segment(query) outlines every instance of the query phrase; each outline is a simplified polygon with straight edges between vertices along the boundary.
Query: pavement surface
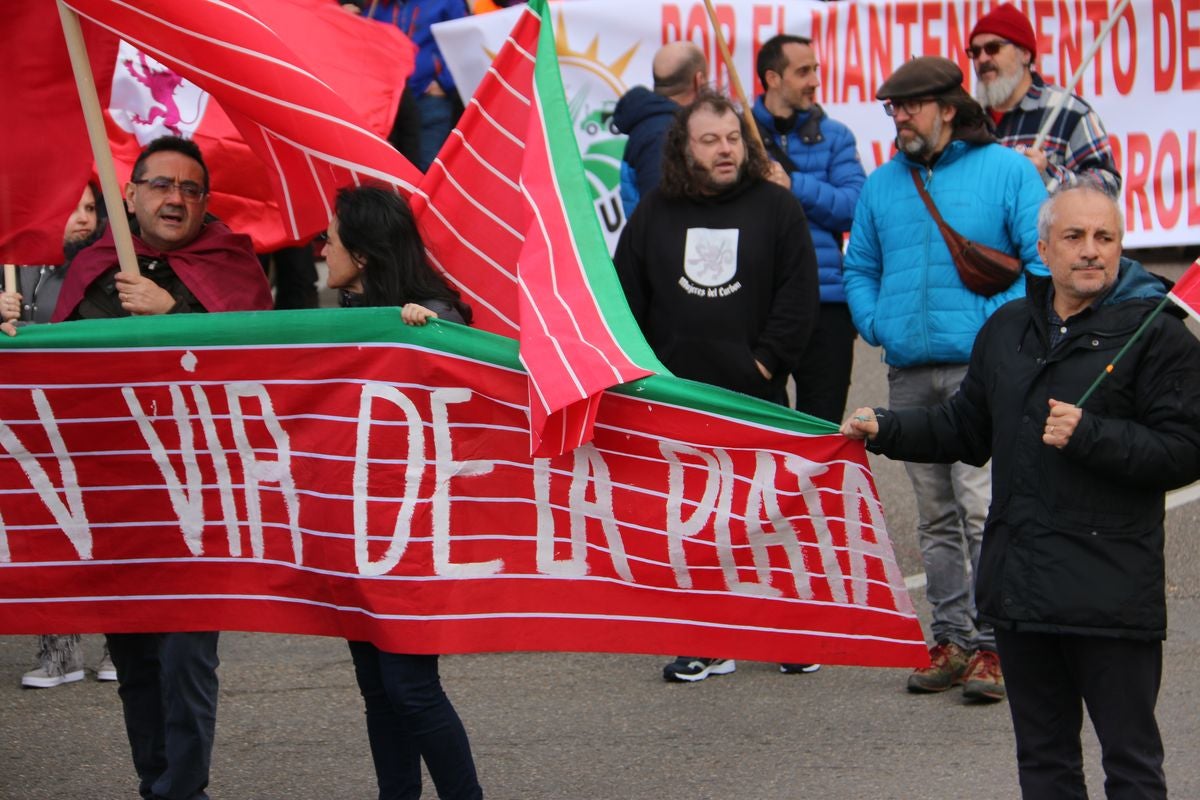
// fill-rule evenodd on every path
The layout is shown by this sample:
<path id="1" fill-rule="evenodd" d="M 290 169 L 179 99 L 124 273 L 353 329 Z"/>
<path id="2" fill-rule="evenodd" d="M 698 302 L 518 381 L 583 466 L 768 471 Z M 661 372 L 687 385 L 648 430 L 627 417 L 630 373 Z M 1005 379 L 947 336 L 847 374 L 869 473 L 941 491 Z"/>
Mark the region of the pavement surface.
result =
<path id="1" fill-rule="evenodd" d="M 925 697 L 905 693 L 906 670 L 827 667 L 812 675 L 781 675 L 774 664 L 739 662 L 737 673 L 690 685 L 665 684 L 659 674 L 669 656 L 520 653 L 443 657 L 442 679 L 468 729 L 485 794 L 491 800 L 623 800 L 627 798 L 897 800 L 950 797 L 997 800 L 1019 797 L 1008 704 L 965 705 L 958 691 Z M 222 636 L 221 697 L 210 794 L 213 800 L 370 800 L 377 795 L 349 653 L 340 639 L 228 632 Z M 0 636 L 0 800 L 136 800 L 137 792 L 114 684 L 87 680 L 51 690 L 21 690 L 19 676 L 34 665 L 35 638 Z M 1200 799 L 1200 702 L 1191 687 L 1200 683 L 1200 508 L 1186 490 L 1175 495 L 1167 517 L 1170 627 L 1159 711 L 1172 797 Z M 898 559 L 913 586 L 921 585 L 910 488 L 900 463 L 872 460 Z M 859 343 L 850 406 L 886 403 L 886 377 L 878 352 Z M 1093 798 L 1103 796 L 1098 746 L 1085 722 L 1085 769 Z M 91 666 L 100 658 L 100 636 L 84 637 Z M 929 610 L 919 587 L 913 599 L 925 618 Z M 1182 266 L 1168 264 L 1160 271 L 1176 277 Z"/>

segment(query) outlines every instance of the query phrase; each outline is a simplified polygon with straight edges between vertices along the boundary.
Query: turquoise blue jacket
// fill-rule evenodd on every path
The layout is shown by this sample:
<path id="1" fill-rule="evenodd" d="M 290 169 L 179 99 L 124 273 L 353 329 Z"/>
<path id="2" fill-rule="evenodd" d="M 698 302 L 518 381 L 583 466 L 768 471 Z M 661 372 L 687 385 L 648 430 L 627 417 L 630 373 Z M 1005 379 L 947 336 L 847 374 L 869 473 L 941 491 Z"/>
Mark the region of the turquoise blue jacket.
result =
<path id="1" fill-rule="evenodd" d="M 1037 212 L 1047 193 L 1036 169 L 1026 157 L 998 144 L 976 145 L 953 139 L 930 170 L 900 152 L 869 176 L 857 205 L 844 263 L 844 288 L 855 325 L 866 342 L 884 348 L 884 360 L 893 367 L 967 363 L 976 336 L 986 319 L 999 307 L 1025 293 L 1025 280 L 1019 278 L 1009 289 L 988 299 L 972 292 L 962 284 L 946 244 L 910 178 L 910 168 L 919 167 L 928 192 L 947 223 L 965 237 L 1020 257 L 1028 274 L 1049 275 L 1037 252 Z"/>

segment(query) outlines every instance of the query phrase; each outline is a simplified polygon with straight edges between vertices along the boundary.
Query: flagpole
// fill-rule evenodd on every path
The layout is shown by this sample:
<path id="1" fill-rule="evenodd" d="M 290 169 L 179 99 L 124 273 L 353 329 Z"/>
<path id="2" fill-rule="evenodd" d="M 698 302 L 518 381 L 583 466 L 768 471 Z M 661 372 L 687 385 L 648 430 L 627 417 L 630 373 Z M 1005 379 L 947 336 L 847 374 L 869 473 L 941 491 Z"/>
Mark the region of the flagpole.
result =
<path id="1" fill-rule="evenodd" d="M 765 146 L 752 113 L 752 107 L 748 101 L 746 96 L 726 42 L 720 28 L 712 0 L 705 0 L 705 6 L 712 25 L 716 42 L 723 61 L 730 75 L 731 83 L 736 97 L 742 107 L 742 113 L 750 133 L 754 140 L 765 150 Z"/>
<path id="2" fill-rule="evenodd" d="M 1090 64 L 1101 45 L 1107 37 L 1125 9 L 1129 4 L 1130 0 L 1120 0 L 1116 8 L 1098 34 L 1083 58 L 1082 62 L 1065 86 L 1066 92 L 1057 95 L 1048 108 L 1048 111 L 1031 149 L 1038 149 L 1042 147 L 1044 141 L 1057 118 L 1067 97 L 1067 93 L 1073 93 L 1075 87 L 1081 79 L 1084 71 Z"/>
<path id="3" fill-rule="evenodd" d="M 121 272 L 132 275 L 140 275 L 132 240 L 132 236 L 127 217 L 124 211 L 124 200 L 118 184 L 94 79 L 77 15 L 59 0 L 57 4 L 92 149 L 106 206 L 109 211 L 108 222 L 113 232 Z"/>
<path id="4" fill-rule="evenodd" d="M 10 293 L 16 293 L 18 288 L 16 281 L 16 269 L 14 264 L 4 264 L 4 291 Z"/>
<path id="5" fill-rule="evenodd" d="M 1150 312 L 1135 332 L 1095 380 L 1079 400 L 1075 403 L 1075 407 L 1082 407 L 1086 401 L 1113 370 L 1115 365 L 1142 334 L 1170 300 L 1170 294 L 1164 296 L 1157 306 Z"/>

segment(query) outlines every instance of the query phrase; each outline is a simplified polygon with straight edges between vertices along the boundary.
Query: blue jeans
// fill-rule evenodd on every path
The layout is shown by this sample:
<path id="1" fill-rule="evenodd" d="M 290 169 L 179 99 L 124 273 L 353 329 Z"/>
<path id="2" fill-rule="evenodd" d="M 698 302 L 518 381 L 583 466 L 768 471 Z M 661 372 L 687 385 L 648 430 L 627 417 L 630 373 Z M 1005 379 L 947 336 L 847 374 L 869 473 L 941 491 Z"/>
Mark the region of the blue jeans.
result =
<path id="1" fill-rule="evenodd" d="M 454 122 L 454 102 L 450 97 L 442 95 L 433 95 L 426 93 L 417 99 L 420 120 L 419 157 L 416 166 L 423 172 L 427 171 L 453 128 Z"/>
<path id="2" fill-rule="evenodd" d="M 215 727 L 218 692 L 218 632 L 184 632 L 180 633 L 106 634 L 109 650 L 118 675 L 120 697 L 141 797 L 147 800 L 206 800 Z"/>
<path id="3" fill-rule="evenodd" d="M 936 642 L 950 641 L 969 651 L 980 648 L 995 650 L 995 637 L 990 626 L 975 627 L 974 576 L 978 566 L 983 529 L 991 499 L 991 480 L 988 466 L 978 468 L 963 463 L 931 464 L 905 462 L 905 467 L 915 494 L 918 516 L 918 542 L 927 579 L 927 598 L 932 607 L 932 636 Z M 954 394 L 966 373 L 966 365 L 929 365 L 889 370 L 889 404 L 894 410 L 939 404 Z"/>
<path id="4" fill-rule="evenodd" d="M 422 792 L 420 762 L 423 758 L 441 800 L 479 800 L 483 795 L 478 781 L 467 735 L 460 718 L 442 688 L 438 672 L 438 656 L 398 654 L 383 651 L 368 642 L 348 641 L 358 684 L 365 703 L 368 736 L 379 786 L 379 800 L 416 800 Z"/>

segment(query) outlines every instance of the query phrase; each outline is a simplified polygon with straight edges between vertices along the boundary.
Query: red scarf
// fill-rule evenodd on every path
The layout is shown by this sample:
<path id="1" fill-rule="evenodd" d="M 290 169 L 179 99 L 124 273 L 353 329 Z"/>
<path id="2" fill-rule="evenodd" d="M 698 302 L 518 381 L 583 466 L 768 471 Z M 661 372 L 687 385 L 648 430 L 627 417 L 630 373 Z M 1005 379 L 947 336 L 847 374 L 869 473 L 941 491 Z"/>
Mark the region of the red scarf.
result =
<path id="1" fill-rule="evenodd" d="M 233 233 L 223 222 L 213 221 L 204 225 L 196 239 L 184 246 L 165 252 L 151 248 L 137 236 L 133 236 L 135 254 L 165 261 L 208 312 L 273 309 L 273 301 L 264 271 L 253 251 L 249 235 Z M 88 287 L 99 277 L 119 264 L 111 227 L 98 241 L 78 254 L 69 267 L 51 322 L 59 322 L 68 318 L 81 301 Z"/>

